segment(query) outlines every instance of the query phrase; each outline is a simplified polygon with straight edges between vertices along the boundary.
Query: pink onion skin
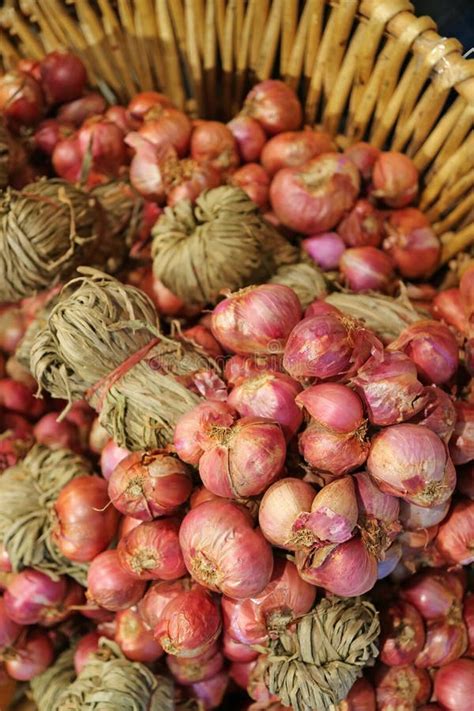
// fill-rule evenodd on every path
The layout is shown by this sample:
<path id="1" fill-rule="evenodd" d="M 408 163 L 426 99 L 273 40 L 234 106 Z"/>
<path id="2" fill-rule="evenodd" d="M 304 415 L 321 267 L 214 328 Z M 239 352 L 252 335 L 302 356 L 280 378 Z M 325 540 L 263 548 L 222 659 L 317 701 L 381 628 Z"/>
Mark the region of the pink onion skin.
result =
<path id="1" fill-rule="evenodd" d="M 44 401 L 36 398 L 30 388 L 26 385 L 8 378 L 0 379 L 0 406 L 6 409 L 33 419 L 40 417 L 46 410 Z"/>
<path id="2" fill-rule="evenodd" d="M 163 611 L 170 601 L 174 599 L 177 595 L 185 590 L 189 590 L 193 585 L 189 578 L 183 578 L 173 581 L 162 581 L 152 584 L 138 604 L 138 611 L 147 628 L 153 630 L 156 626 L 161 618 Z"/>
<path id="3" fill-rule="evenodd" d="M 310 236 L 302 240 L 301 246 L 314 262 L 324 271 L 333 270 L 337 269 L 341 258 L 346 248 L 343 239 L 335 232 L 326 232 L 322 234 Z"/>
<path id="4" fill-rule="evenodd" d="M 335 383 L 321 383 L 306 388 L 296 397 L 296 401 L 299 406 L 305 409 L 314 421 L 330 430 L 339 433 L 352 434 L 364 423 L 364 415 L 362 402 L 358 395 L 346 385 Z"/>
<path id="5" fill-rule="evenodd" d="M 439 530 L 436 540 L 436 547 L 447 560 L 453 563 L 464 565 L 468 565 L 474 562 L 474 501 L 464 500 L 456 503 L 447 517 L 441 524 Z"/>
<path id="6" fill-rule="evenodd" d="M 51 156 L 57 143 L 62 139 L 69 137 L 74 131 L 74 125 L 61 123 L 55 118 L 51 119 L 47 119 L 41 122 L 35 131 L 34 138 L 35 147 L 43 153 L 47 155 Z"/>
<path id="7" fill-rule="evenodd" d="M 303 579 L 310 583 L 342 597 L 351 597 L 363 594 L 371 590 L 377 579 L 377 560 L 369 553 L 360 538 L 353 538 L 349 541 L 339 544 L 329 544 L 323 552 L 317 551 L 313 552 L 297 551 L 296 556 L 296 561 L 299 573 Z"/>
<path id="8" fill-rule="evenodd" d="M 42 117 L 44 110 L 44 97 L 40 84 L 32 76 L 20 71 L 13 70 L 6 73 L 0 78 L 0 109 L 5 117 L 10 127 L 16 131 L 22 126 L 30 126 L 36 124 Z"/>
<path id="9" fill-rule="evenodd" d="M 341 317 L 342 313 L 335 307 L 323 300 L 315 299 L 307 308 L 304 315 L 305 318 L 310 318 L 327 314 L 335 315 Z"/>
<path id="10" fill-rule="evenodd" d="M 224 369 L 224 377 L 230 389 L 246 379 L 267 373 L 282 373 L 281 356 L 251 356 L 233 355 L 226 361 Z"/>
<path id="11" fill-rule="evenodd" d="M 97 556 L 90 564 L 87 577 L 87 597 L 89 601 L 111 611 L 118 611 L 129 607 L 137 603 L 143 596 L 145 589 L 146 583 L 131 576 L 122 569 L 119 562 L 117 550 L 107 550 Z"/>
<path id="12" fill-rule="evenodd" d="M 146 628 L 139 615 L 133 607 L 129 609 L 120 611 L 116 615 L 116 625 L 115 640 L 126 657 L 133 661 L 148 663 L 154 662 L 163 655 L 163 651 L 160 645 L 153 637 L 153 633 Z"/>
<path id="13" fill-rule="evenodd" d="M 353 480 L 349 477 L 343 477 L 327 484 L 316 494 L 311 506 L 311 512 L 300 514 L 293 525 L 294 539 L 308 545 L 322 541 L 334 543 L 343 543 L 351 538 L 358 519 L 358 508 Z M 308 540 L 304 541 L 307 535 Z"/>
<path id="14" fill-rule="evenodd" d="M 387 609 L 382 611 L 381 620 L 382 627 L 380 651 L 380 660 L 388 666 L 399 666 L 413 664 L 425 643 L 425 630 L 423 620 L 416 608 L 406 602 L 398 601 L 390 605 Z"/>
<path id="15" fill-rule="evenodd" d="M 459 363 L 458 346 L 455 338 L 447 326 L 435 321 L 423 320 L 415 323 L 404 329 L 398 338 L 390 344 L 390 350 L 400 350 L 404 352 L 414 361 L 420 377 L 425 383 L 438 385 L 446 383 L 455 375 Z"/>
<path id="16" fill-rule="evenodd" d="M 127 108 L 131 117 L 137 121 L 143 121 L 149 112 L 161 108 L 173 107 L 173 104 L 169 97 L 162 93 L 154 91 L 144 91 L 134 95 L 130 101 Z"/>
<path id="17" fill-rule="evenodd" d="M 200 163 L 192 159 L 183 159 L 176 165 L 172 166 L 165 174 L 167 187 L 166 196 L 167 205 L 172 206 L 176 205 L 181 200 L 186 199 L 194 202 L 201 193 L 205 190 L 217 187 L 222 184 L 222 176 L 218 169 L 209 163 Z"/>
<path id="18" fill-rule="evenodd" d="M 150 110 L 138 132 L 155 146 L 171 145 L 176 151 L 179 157 L 185 157 L 189 150 L 192 126 L 190 121 L 186 114 L 172 107 L 157 107 L 150 109 Z"/>
<path id="19" fill-rule="evenodd" d="M 238 506 L 229 502 L 212 501 L 202 504 L 188 513 L 183 520 L 180 531 L 180 542 L 186 566 L 195 580 L 207 588 L 237 599 L 258 595 L 269 582 L 273 568 L 273 557 L 271 548 L 259 530 L 254 530 L 250 513 Z"/>
<path id="20" fill-rule="evenodd" d="M 179 519 L 160 519 L 159 520 L 142 522 L 119 541 L 117 549 L 120 564 L 125 571 L 134 578 L 142 580 L 175 580 L 185 575 L 186 570 L 180 548 L 178 536 L 179 526 Z"/>
<path id="21" fill-rule="evenodd" d="M 300 166 L 319 155 L 334 151 L 335 147 L 331 136 L 323 131 L 306 128 L 300 131 L 292 131 L 280 133 L 272 138 L 264 145 L 260 159 L 262 166 L 271 177 L 283 168 L 292 168 Z"/>
<path id="22" fill-rule="evenodd" d="M 209 679 L 199 682 L 193 683 L 191 687 L 193 694 L 203 705 L 205 709 L 216 709 L 220 708 L 228 686 L 229 680 L 229 675 L 227 670 L 223 670 Z"/>
<path id="23" fill-rule="evenodd" d="M 204 485 L 200 487 L 196 488 L 190 498 L 189 504 L 191 509 L 195 508 L 205 502 L 210 501 L 219 501 L 223 498 L 214 494 L 208 490 Z"/>
<path id="24" fill-rule="evenodd" d="M 305 460 L 310 466 L 328 473 L 335 477 L 341 476 L 358 468 L 366 461 L 370 446 L 358 433 L 348 434 L 335 433 L 312 421 L 299 436 L 299 450 Z"/>
<path id="25" fill-rule="evenodd" d="M 405 208 L 393 211 L 385 222 L 385 229 L 387 236 L 383 243 L 383 247 L 390 255 L 396 267 L 402 276 L 409 279 L 418 279 L 428 277 L 438 265 L 440 254 L 440 241 L 432 229 L 426 217 L 416 208 Z"/>
<path id="26" fill-rule="evenodd" d="M 230 121 L 227 126 L 232 133 L 236 141 L 241 160 L 245 163 L 251 163 L 259 160 L 263 148 L 267 139 L 265 132 L 259 122 L 254 118 L 240 114 Z"/>
<path id="27" fill-rule="evenodd" d="M 281 427 L 287 442 L 291 439 L 300 427 L 303 419 L 302 413 L 295 402 L 295 397 L 303 390 L 299 383 L 283 373 L 267 373 L 241 381 L 232 391 L 227 400 L 228 404 L 238 412 L 241 417 L 260 417 L 276 421 Z"/>
<path id="28" fill-rule="evenodd" d="M 18 681 L 28 681 L 44 671 L 50 666 L 54 658 L 54 651 L 52 643 L 44 631 L 32 629 L 29 633 L 21 645 L 17 645 L 12 656 L 4 662 L 6 671 L 10 677 Z"/>
<path id="29" fill-rule="evenodd" d="M 368 247 L 366 246 L 378 247 L 381 245 L 383 232 L 383 216 L 375 207 L 372 203 L 365 199 L 359 199 L 355 204 L 351 211 L 343 218 L 337 227 L 337 233 L 343 240 L 347 247 Z"/>
<path id="30" fill-rule="evenodd" d="M 175 450 L 182 461 L 197 467 L 203 451 L 203 445 L 207 439 L 207 435 L 214 427 L 221 428 L 231 427 L 236 418 L 236 413 L 227 403 L 216 402 L 203 402 L 193 408 L 179 418 L 175 427 L 174 440 Z"/>
<path id="31" fill-rule="evenodd" d="M 10 647 L 15 643 L 23 629 L 23 626 L 10 618 L 6 610 L 6 606 L 3 597 L 0 597 L 0 654 Z"/>
<path id="32" fill-rule="evenodd" d="M 427 570 L 410 577 L 401 590 L 400 595 L 418 610 L 424 619 L 428 621 L 444 618 L 459 611 L 464 592 L 463 586 L 449 573 L 443 570 Z"/>
<path id="33" fill-rule="evenodd" d="M 432 621 L 427 624 L 426 641 L 424 646 L 418 655 L 415 664 L 419 668 L 427 669 L 435 667 L 442 667 L 460 657 L 466 652 L 468 645 L 468 640 L 466 627 L 462 621 L 457 621 L 445 619 Z"/>
<path id="34" fill-rule="evenodd" d="M 372 290 L 374 290 L 386 293 L 389 289 L 393 278 L 393 267 L 391 259 L 381 250 L 371 246 L 349 248 L 345 250 L 341 257 L 339 265 L 340 271 L 348 287 L 353 291 L 357 293 Z"/>
<path id="35" fill-rule="evenodd" d="M 27 568 L 15 574 L 9 582 L 3 598 L 5 611 L 9 618 L 20 625 L 29 625 L 44 621 L 58 613 L 67 592 L 67 581 L 64 576 L 54 580 L 44 573 L 31 568 Z"/>
<path id="36" fill-rule="evenodd" d="M 208 163 L 212 166 L 220 171 L 226 171 L 234 169 L 239 165 L 240 161 L 237 142 L 229 128 L 223 123 L 216 121 L 202 121 L 193 130 L 191 137 L 190 150 L 190 154 L 193 159 L 203 163 Z"/>
<path id="37" fill-rule="evenodd" d="M 382 426 L 391 425 L 406 421 L 417 414 L 428 403 L 428 395 L 418 379 L 416 366 L 410 358 L 402 353 L 385 351 L 382 357 L 370 357 L 350 381 L 365 402 L 367 409 L 369 420 L 372 424 Z"/>
<path id="38" fill-rule="evenodd" d="M 370 477 L 366 472 L 360 472 L 353 476 L 354 482 L 356 486 L 356 490 L 360 515 L 366 519 L 377 519 L 380 527 L 383 524 L 392 524 L 398 520 L 400 509 L 400 503 L 398 498 L 382 492 L 374 483 Z"/>
<path id="39" fill-rule="evenodd" d="M 463 615 L 464 623 L 466 627 L 468 635 L 468 648 L 464 656 L 474 658 L 474 593 L 467 593 L 463 601 Z"/>
<path id="40" fill-rule="evenodd" d="M 93 117 L 86 120 L 77 133 L 81 154 L 83 159 L 88 155 L 90 155 L 93 167 L 98 171 L 108 175 L 117 175 L 120 167 L 126 162 L 126 151 L 123 132 L 116 124 L 104 118 L 98 117 Z"/>
<path id="41" fill-rule="evenodd" d="M 91 631 L 82 637 L 77 644 L 74 654 L 74 666 L 76 674 L 79 675 L 82 670 L 87 663 L 90 656 L 98 650 L 100 635 L 97 631 Z"/>
<path id="42" fill-rule="evenodd" d="M 160 618 L 154 630 L 154 636 L 166 652 L 184 658 L 190 658 L 199 656 L 211 647 L 219 636 L 222 628 L 220 613 L 216 603 L 208 592 L 202 588 L 198 587 L 192 590 L 182 592 L 172 599 L 164 609 Z"/>
<path id="43" fill-rule="evenodd" d="M 301 615 L 309 611 L 313 606 L 316 596 L 316 588 L 300 578 L 296 566 L 291 562 L 277 557 L 275 563 L 271 580 L 261 593 L 257 597 L 240 600 L 236 600 L 223 596 L 222 601 L 222 608 L 224 627 L 229 635 L 242 644 L 266 644 L 270 637 L 285 629 L 288 624 Z"/>
<path id="44" fill-rule="evenodd" d="M 71 53 L 54 51 L 47 54 L 40 62 L 40 73 L 41 85 L 47 100 L 49 104 L 61 104 L 75 100 L 81 97 L 85 88 L 87 81 L 87 72 L 83 63 L 79 57 Z"/>
<path id="45" fill-rule="evenodd" d="M 52 449 L 66 448 L 74 451 L 80 453 L 82 449 L 78 430 L 74 425 L 66 420 L 57 423 L 57 413 L 50 412 L 42 416 L 35 426 L 33 431 L 36 441 Z"/>
<path id="46" fill-rule="evenodd" d="M 213 335 L 225 349 L 241 355 L 266 354 L 272 355 L 283 352 L 284 347 L 290 333 L 301 318 L 301 305 L 295 292 L 287 286 L 276 284 L 264 284 L 259 286 L 246 288 L 232 294 L 217 305 L 213 310 L 211 325 Z"/>
<path id="47" fill-rule="evenodd" d="M 230 184 L 241 188 L 255 204 L 263 210 L 267 207 L 269 198 L 270 178 L 262 166 L 256 163 L 248 163 L 235 171 L 229 180 Z"/>
<path id="48" fill-rule="evenodd" d="M 294 90 L 283 82 L 278 80 L 267 79 L 255 85 L 247 95 L 244 103 L 243 114 L 254 118 L 260 123 L 267 134 L 274 135 L 286 131 L 298 130 L 301 126 L 303 118 L 302 106 Z"/>
<path id="49" fill-rule="evenodd" d="M 401 424 L 388 427 L 373 438 L 367 462 L 368 471 L 382 491 L 400 497 L 406 501 L 421 506 L 429 507 L 442 504 L 453 494 L 456 481 L 455 469 L 446 451 L 445 446 L 438 436 L 430 430 L 411 424 Z"/>
<path id="50" fill-rule="evenodd" d="M 346 698 L 340 704 L 340 711 L 376 711 L 376 702 L 374 689 L 371 683 L 366 679 L 362 677 L 355 682 Z M 285 706 L 280 709 L 275 709 L 275 711 L 287 711 Z"/>
<path id="51" fill-rule="evenodd" d="M 401 560 L 403 552 L 402 546 L 399 541 L 395 541 L 385 552 L 383 560 L 378 561 L 378 580 L 382 580 L 390 575 L 395 571 Z"/>
<path id="52" fill-rule="evenodd" d="M 352 162 L 345 157 L 335 153 L 327 153 L 309 161 L 302 166 L 295 168 L 284 168 L 275 175 L 270 188 L 270 199 L 273 210 L 282 224 L 297 232 L 309 235 L 330 230 L 338 224 L 344 214 L 353 207 L 360 188 L 360 176 Z"/>
<path id="53" fill-rule="evenodd" d="M 419 529 L 426 529 L 441 523 L 446 517 L 450 507 L 450 499 L 438 506 L 428 508 L 422 507 L 403 501 L 400 502 L 400 519 L 404 528 L 410 531 L 415 531 Z"/>
<path id="54" fill-rule="evenodd" d="M 439 292 L 434 296 L 433 303 L 433 313 L 435 317 L 443 321 L 454 328 L 462 334 L 468 335 L 469 325 L 464 309 L 463 299 L 459 288 L 451 288 Z"/>
<path id="55" fill-rule="evenodd" d="M 455 406 L 451 397 L 444 391 L 436 386 L 428 386 L 425 390 L 427 401 L 424 407 L 416 416 L 412 421 L 418 424 L 426 427 L 434 432 L 447 444 L 448 444 L 454 431 L 457 417 Z"/>
<path id="56" fill-rule="evenodd" d="M 79 182 L 81 177 L 83 160 L 77 135 L 72 136 L 58 141 L 52 153 L 52 164 L 56 175 L 72 183 Z"/>
<path id="57" fill-rule="evenodd" d="M 375 679 L 377 711 L 413 711 L 430 699 L 431 685 L 430 676 L 426 670 L 418 669 L 412 665 L 392 667 L 380 666 L 376 670 Z"/>
<path id="58" fill-rule="evenodd" d="M 203 659 L 199 657 L 190 659 L 177 657 L 172 655 L 167 656 L 166 662 L 169 669 L 178 683 L 183 685 L 187 685 L 207 680 L 220 672 L 224 664 L 224 657 L 218 650 L 210 659 L 206 653 Z"/>
<path id="59" fill-rule="evenodd" d="M 86 119 L 91 117 L 100 115 L 104 113 L 107 107 L 106 102 L 102 95 L 96 92 L 92 92 L 82 97 L 70 102 L 66 103 L 59 107 L 57 114 L 57 119 L 62 123 L 71 123 L 78 129 Z"/>
<path id="60" fill-rule="evenodd" d="M 374 165 L 381 152 L 379 149 L 366 142 L 358 142 L 347 148 L 344 152 L 347 157 L 353 162 L 360 172 L 364 181 L 368 181 L 371 179 Z"/>
<path id="61" fill-rule="evenodd" d="M 438 670 L 435 676 L 434 685 L 434 691 L 437 699 L 447 711 L 461 711 L 461 709 L 469 710 L 474 694 L 474 660 L 463 658 L 452 662 Z"/>
<path id="62" fill-rule="evenodd" d="M 456 422 L 453 435 L 449 444 L 450 453 L 454 463 L 457 465 L 468 463 L 474 459 L 474 405 L 466 402 L 459 401 L 455 403 L 456 415 Z"/>
<path id="63" fill-rule="evenodd" d="M 308 483 L 296 478 L 284 478 L 271 485 L 264 494 L 259 509 L 259 522 L 263 535 L 271 544 L 287 550 L 295 550 L 297 546 L 293 538 L 293 525 L 297 516 L 306 511 L 310 510 L 317 491 Z"/>
<path id="64" fill-rule="evenodd" d="M 239 642 L 234 639 L 227 630 L 224 630 L 223 639 L 223 652 L 225 657 L 232 662 L 243 663 L 254 661 L 258 655 L 257 651 L 253 650 L 251 646 Z M 225 618 L 225 610 L 223 610 L 224 620 Z"/>
<path id="65" fill-rule="evenodd" d="M 472 326 L 472 317 L 474 313 L 474 268 L 472 264 L 466 268 L 461 277 L 459 286 L 461 297 L 467 319 Z"/>
<path id="66" fill-rule="evenodd" d="M 111 439 L 106 444 L 101 451 L 100 462 L 100 467 L 103 478 L 108 481 L 113 471 L 118 464 L 122 460 L 131 453 L 128 449 L 119 446 Z"/>
<path id="67" fill-rule="evenodd" d="M 396 151 L 388 151 L 380 153 L 374 165 L 372 176 L 374 190 L 372 194 L 381 198 L 386 205 L 393 208 L 401 208 L 412 203 L 418 192 L 418 171 L 415 165 L 409 157 Z"/>

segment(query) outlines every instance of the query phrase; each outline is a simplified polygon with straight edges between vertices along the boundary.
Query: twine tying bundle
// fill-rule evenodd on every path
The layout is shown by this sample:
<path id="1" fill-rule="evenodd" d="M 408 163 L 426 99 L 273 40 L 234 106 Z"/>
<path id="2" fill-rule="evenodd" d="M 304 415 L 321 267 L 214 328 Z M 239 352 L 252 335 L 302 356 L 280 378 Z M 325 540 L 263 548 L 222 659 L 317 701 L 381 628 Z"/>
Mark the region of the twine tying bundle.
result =
<path id="1" fill-rule="evenodd" d="M 88 275 L 72 281 L 66 286 L 58 302 L 49 315 L 46 327 L 38 333 L 32 345 L 30 363 L 31 369 L 40 387 L 56 397 L 71 400 L 85 398 L 98 413 L 100 422 L 119 445 L 134 450 L 162 447 L 172 441 L 175 424 L 179 417 L 200 401 L 194 375 L 210 371 L 216 372 L 216 366 L 192 343 L 163 336 L 159 331 L 159 321 L 153 304 L 143 292 L 98 272 L 83 269 Z"/>
<path id="2" fill-rule="evenodd" d="M 299 262 L 293 265 L 285 265 L 280 267 L 275 274 L 268 282 L 287 286 L 293 289 L 299 298 L 303 310 L 316 299 L 325 297 L 326 293 L 326 283 L 323 274 L 315 265 L 304 262 Z"/>
<path id="3" fill-rule="evenodd" d="M 381 630 L 376 610 L 372 604 L 366 601 L 351 599 L 324 598 L 314 610 L 301 618 L 294 632 L 286 631 L 270 644 L 270 651 L 266 661 L 265 680 L 270 692 L 277 695 L 285 705 L 290 706 L 296 711 L 329 711 L 346 697 L 353 684 L 366 666 L 372 666 L 378 653 L 377 639 Z"/>
<path id="4" fill-rule="evenodd" d="M 91 466 L 87 460 L 66 449 L 52 450 L 45 446 L 37 444 L 32 447 L 23 460 L 6 470 L 0 478 L 0 542 L 6 549 L 15 572 L 27 567 L 33 567 L 54 576 L 68 574 L 84 585 L 87 567 L 69 560 L 60 553 L 53 540 L 52 534 L 55 522 L 53 506 L 62 488 L 70 481 L 77 476 L 93 474 Z"/>
<path id="5" fill-rule="evenodd" d="M 167 208 L 153 228 L 152 256 L 154 273 L 166 287 L 188 304 L 214 304 L 224 288 L 232 292 L 249 285 L 264 281 L 274 273 L 279 266 L 298 262 L 298 251 L 269 223 L 264 220 L 257 207 L 239 187 L 223 186 L 205 192 L 197 200 L 194 206 L 188 201 L 181 201 L 173 208 Z"/>
<path id="6" fill-rule="evenodd" d="M 58 703 L 61 696 L 70 685 L 74 682 L 76 675 L 74 664 L 74 648 L 70 647 L 62 652 L 51 666 L 47 668 L 45 672 L 33 678 L 30 683 L 33 700 L 35 703 L 38 711 L 52 711 L 59 708 Z"/>

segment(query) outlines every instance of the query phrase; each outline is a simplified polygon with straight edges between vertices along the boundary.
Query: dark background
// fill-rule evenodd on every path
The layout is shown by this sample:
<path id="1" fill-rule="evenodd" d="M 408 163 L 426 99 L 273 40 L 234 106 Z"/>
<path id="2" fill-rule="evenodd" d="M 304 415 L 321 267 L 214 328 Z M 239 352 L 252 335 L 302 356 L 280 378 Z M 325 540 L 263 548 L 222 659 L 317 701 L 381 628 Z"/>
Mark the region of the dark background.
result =
<path id="1" fill-rule="evenodd" d="M 438 26 L 438 31 L 440 35 L 448 37 L 455 37 L 460 40 L 464 47 L 465 53 L 474 46 L 474 0 L 412 0 L 417 15 L 429 15 L 434 19 Z M 470 56 L 474 61 L 474 52 Z"/>

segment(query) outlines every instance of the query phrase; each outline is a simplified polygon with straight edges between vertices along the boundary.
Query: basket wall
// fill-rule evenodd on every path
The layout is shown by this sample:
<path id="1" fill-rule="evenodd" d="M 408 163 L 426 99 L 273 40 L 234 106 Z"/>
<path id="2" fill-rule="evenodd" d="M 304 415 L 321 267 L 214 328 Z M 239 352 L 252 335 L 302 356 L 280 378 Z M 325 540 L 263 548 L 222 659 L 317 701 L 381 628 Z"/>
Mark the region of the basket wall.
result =
<path id="1" fill-rule="evenodd" d="M 0 58 L 6 70 L 22 56 L 40 58 L 51 49 L 70 48 L 84 59 L 92 81 L 109 97 L 123 101 L 140 91 L 155 88 L 167 93 L 177 105 L 195 115 L 226 117 L 237 112 L 250 85 L 267 77 L 280 77 L 297 89 L 304 103 L 307 124 L 321 124 L 337 137 L 341 146 L 364 139 L 380 147 L 391 147 L 411 155 L 422 175 L 421 207 L 432 222 L 443 243 L 443 262 L 474 247 L 474 62 L 463 58 L 460 42 L 438 36 L 433 19 L 415 16 L 409 0 L 164 0 L 18 0 L 8 0 L 0 10 Z"/>

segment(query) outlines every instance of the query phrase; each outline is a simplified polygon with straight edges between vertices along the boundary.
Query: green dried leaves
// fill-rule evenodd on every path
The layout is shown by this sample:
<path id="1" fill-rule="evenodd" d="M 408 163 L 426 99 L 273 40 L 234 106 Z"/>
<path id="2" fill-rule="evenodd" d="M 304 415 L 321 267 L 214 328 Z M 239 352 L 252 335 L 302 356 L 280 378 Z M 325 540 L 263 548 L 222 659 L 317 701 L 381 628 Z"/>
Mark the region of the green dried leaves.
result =
<path id="1" fill-rule="evenodd" d="M 293 265 L 286 265 L 279 268 L 275 274 L 269 281 L 271 283 L 280 284 L 288 287 L 294 290 L 300 301 L 302 309 L 306 309 L 315 299 L 324 298 L 327 292 L 325 279 L 322 272 L 314 265 L 303 262 L 299 262 Z"/>
<path id="2" fill-rule="evenodd" d="M 32 679 L 30 683 L 33 699 L 37 707 L 38 711 L 52 711 L 58 708 L 58 703 L 61 696 L 64 692 L 74 681 L 76 677 L 74 665 L 74 649 L 71 647 L 62 652 L 51 666 L 46 671 Z"/>

